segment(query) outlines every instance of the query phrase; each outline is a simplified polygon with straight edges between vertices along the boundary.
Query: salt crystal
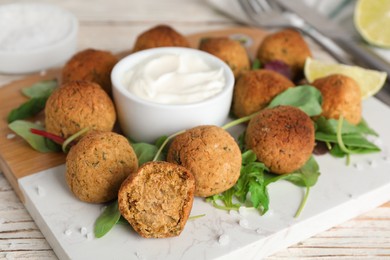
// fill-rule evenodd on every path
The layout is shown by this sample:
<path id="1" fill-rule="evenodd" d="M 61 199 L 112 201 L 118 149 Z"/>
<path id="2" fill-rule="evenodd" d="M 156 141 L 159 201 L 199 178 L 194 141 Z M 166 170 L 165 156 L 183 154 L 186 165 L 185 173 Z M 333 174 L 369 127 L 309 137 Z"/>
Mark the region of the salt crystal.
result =
<path id="1" fill-rule="evenodd" d="M 259 228 L 255 231 L 257 232 L 255 233 L 262 234 L 264 233 L 263 229 Z"/>
<path id="2" fill-rule="evenodd" d="M 235 210 L 230 210 L 229 212 L 229 216 L 230 215 L 234 217 L 240 216 L 239 215 L 239 213 Z"/>
<path id="3" fill-rule="evenodd" d="M 239 214 L 243 216 L 249 215 L 248 214 L 248 209 L 246 207 L 242 206 L 239 208 Z"/>
<path id="4" fill-rule="evenodd" d="M 137 252 L 135 252 L 135 256 L 139 259 L 141 259 L 139 260 L 145 259 L 141 253 Z"/>
<path id="5" fill-rule="evenodd" d="M 6 138 L 8 139 L 12 139 L 16 137 L 16 135 L 12 133 L 8 134 L 7 134 Z"/>
<path id="6" fill-rule="evenodd" d="M 218 239 L 218 243 L 221 245 L 227 245 L 230 241 L 230 237 L 228 236 L 229 235 L 224 234 L 220 235 Z"/>
<path id="7" fill-rule="evenodd" d="M 80 229 L 80 233 L 83 235 L 87 234 L 87 228 L 85 227 L 81 227 Z"/>
<path id="8" fill-rule="evenodd" d="M 354 168 L 360 171 L 363 170 L 363 167 L 361 163 L 355 163 L 354 166 Z"/>
<path id="9" fill-rule="evenodd" d="M 93 235 L 90 231 L 88 234 L 87 232 L 86 238 L 87 236 L 87 240 L 92 240 L 93 236 Z"/>
<path id="10" fill-rule="evenodd" d="M 372 168 L 376 168 L 378 165 L 378 163 L 376 161 L 372 160 L 371 160 L 368 162 L 369 164 Z"/>
<path id="11" fill-rule="evenodd" d="M 239 225 L 244 228 L 248 228 L 249 227 L 249 223 L 247 219 L 242 219 L 239 221 Z"/>
<path id="12" fill-rule="evenodd" d="M 46 194 L 45 189 L 40 186 L 37 186 L 36 189 L 37 193 L 39 197 L 44 197 Z"/>
<path id="13" fill-rule="evenodd" d="M 72 234 L 72 230 L 68 229 L 64 231 L 64 233 L 66 236 L 70 236 Z"/>

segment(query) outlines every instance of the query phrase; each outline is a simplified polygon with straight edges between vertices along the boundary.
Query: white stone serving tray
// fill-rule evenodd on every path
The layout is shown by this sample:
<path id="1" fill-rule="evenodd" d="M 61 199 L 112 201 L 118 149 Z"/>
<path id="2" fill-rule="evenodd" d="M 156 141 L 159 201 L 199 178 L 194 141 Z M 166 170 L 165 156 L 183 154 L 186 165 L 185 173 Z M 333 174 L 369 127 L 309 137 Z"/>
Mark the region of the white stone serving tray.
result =
<path id="1" fill-rule="evenodd" d="M 363 116 L 371 127 L 379 133 L 380 137 L 374 141 L 382 148 L 382 152 L 368 155 L 356 155 L 351 157 L 351 164 L 347 167 L 345 159 L 334 158 L 329 155 L 316 156 L 321 172 L 318 182 L 311 190 L 307 203 L 299 218 L 293 218 L 305 190 L 287 182 L 274 183 L 270 187 L 270 211 L 262 217 L 254 210 L 241 208 L 240 212 L 228 212 L 216 209 L 202 199 L 196 199 L 191 214 L 191 216 L 205 214 L 203 217 L 188 221 L 184 230 L 179 237 L 163 239 L 145 239 L 136 234 L 129 225 L 118 224 L 104 238 L 96 239 L 93 234 L 93 226 L 102 209 L 102 205 L 87 204 L 79 201 L 71 194 L 65 182 L 65 165 L 53 168 L 19 179 L 19 185 L 26 200 L 25 205 L 60 259 L 173 259 L 260 259 L 374 208 L 390 200 L 390 120 L 390 108 L 373 98 L 363 101 Z"/>

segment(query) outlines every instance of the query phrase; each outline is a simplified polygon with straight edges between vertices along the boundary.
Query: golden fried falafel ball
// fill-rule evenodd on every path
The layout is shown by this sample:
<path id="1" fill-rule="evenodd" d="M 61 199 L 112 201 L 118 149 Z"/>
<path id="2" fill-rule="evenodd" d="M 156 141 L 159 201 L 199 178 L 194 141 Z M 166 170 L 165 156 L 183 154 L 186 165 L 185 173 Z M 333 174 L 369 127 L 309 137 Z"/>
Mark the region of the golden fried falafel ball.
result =
<path id="1" fill-rule="evenodd" d="M 195 182 L 193 175 L 185 168 L 176 164 L 162 162 L 149 162 L 142 165 L 137 172 L 131 174 L 122 184 L 118 194 L 118 199 L 119 209 L 122 215 L 131 225 L 137 233 L 146 238 L 163 238 L 177 236 L 182 232 L 190 214 L 194 198 Z"/>
<path id="2" fill-rule="evenodd" d="M 257 155 L 257 159 L 262 162 L 274 173 L 281 174 L 290 173 L 300 168 L 307 162 L 311 155 L 315 144 L 315 131 L 313 122 L 308 115 L 299 109 L 291 106 L 281 106 L 262 110 L 250 120 L 246 131 L 245 140 L 247 148 L 252 150 Z"/>
<path id="3" fill-rule="evenodd" d="M 51 94 L 46 103 L 45 110 L 45 126 L 47 131 L 53 134 L 66 138 L 74 134 L 87 127 L 94 130 L 111 131 L 116 120 L 116 114 L 114 104 L 108 95 L 98 84 L 88 81 L 72 81 L 61 85 Z"/>
<path id="4" fill-rule="evenodd" d="M 80 139 L 70 150 L 66 158 L 66 181 L 70 189 L 77 198 L 84 202 L 97 203 L 102 203 L 107 202 L 117 197 L 118 191 L 122 183 L 131 173 L 136 171 L 138 167 L 138 161 L 135 153 L 129 142 L 124 136 L 111 132 L 106 132 L 92 131 Z"/>
<path id="5" fill-rule="evenodd" d="M 294 83 L 284 76 L 274 71 L 262 69 L 260 70 L 253 70 L 243 73 L 238 79 L 234 87 L 233 100 L 233 113 L 238 117 L 243 117 L 259 111 L 268 105 L 274 97 L 288 88 L 295 86 Z"/>
<path id="6" fill-rule="evenodd" d="M 200 50 L 207 52 L 223 60 L 233 70 L 234 75 L 236 79 L 241 73 L 250 69 L 250 60 L 247 52 L 245 48 L 239 41 L 231 39 L 227 37 L 212 37 L 210 38 L 206 38 L 201 40 L 199 47 Z"/>
<path id="7" fill-rule="evenodd" d="M 268 62 L 275 61 L 281 61 L 288 65 L 291 69 L 293 79 L 300 74 L 303 70 L 306 58 L 313 56 L 307 44 L 301 34 L 297 31 L 293 29 L 285 29 L 280 31 L 267 35 L 260 44 L 257 53 L 257 58 L 264 64 Z"/>
<path id="8" fill-rule="evenodd" d="M 87 49 L 77 53 L 70 58 L 62 69 L 62 83 L 77 80 L 82 80 L 91 81 L 99 84 L 110 96 L 112 87 L 110 75 L 114 65 L 118 62 L 118 58 L 114 56 L 111 52 L 99 50 L 91 49 Z"/>
<path id="9" fill-rule="evenodd" d="M 356 125 L 361 121 L 362 106 L 361 108 L 361 91 L 359 86 L 357 82 L 353 79 L 347 76 L 339 74 L 334 74 L 316 80 L 311 84 L 319 89 L 322 95 L 323 102 L 322 103 L 322 115 L 327 118 L 338 119 L 342 115 L 350 123 Z"/>
<path id="10" fill-rule="evenodd" d="M 241 152 L 237 144 L 231 135 L 222 128 L 215 126 L 208 125 L 206 126 L 200 126 L 192 128 L 177 136 L 173 141 L 169 148 L 167 156 L 167 161 L 173 163 L 184 166 L 194 175 L 196 186 L 195 196 L 206 197 L 220 193 L 228 189 L 234 185 L 239 178 L 241 165 Z"/>
<path id="11" fill-rule="evenodd" d="M 158 25 L 144 32 L 137 37 L 133 50 L 135 52 L 142 50 L 158 47 L 190 47 L 189 41 L 182 35 L 170 26 L 166 25 Z"/>

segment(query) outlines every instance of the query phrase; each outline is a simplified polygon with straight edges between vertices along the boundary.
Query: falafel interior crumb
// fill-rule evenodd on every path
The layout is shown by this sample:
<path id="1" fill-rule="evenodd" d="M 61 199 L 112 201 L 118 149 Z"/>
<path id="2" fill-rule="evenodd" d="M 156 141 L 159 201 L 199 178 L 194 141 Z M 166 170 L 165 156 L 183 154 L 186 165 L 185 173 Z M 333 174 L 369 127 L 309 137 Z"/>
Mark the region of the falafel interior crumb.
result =
<path id="1" fill-rule="evenodd" d="M 191 190 L 193 198 L 194 184 L 194 180 L 189 179 L 188 172 L 184 172 L 176 167 L 162 167 L 158 164 L 151 164 L 146 168 L 142 168 L 142 174 L 139 174 L 133 183 L 133 185 L 126 190 L 129 216 L 132 220 L 131 223 L 134 229 L 144 237 L 164 237 L 175 236 L 180 234 L 189 215 L 187 208 L 192 206 Z"/>

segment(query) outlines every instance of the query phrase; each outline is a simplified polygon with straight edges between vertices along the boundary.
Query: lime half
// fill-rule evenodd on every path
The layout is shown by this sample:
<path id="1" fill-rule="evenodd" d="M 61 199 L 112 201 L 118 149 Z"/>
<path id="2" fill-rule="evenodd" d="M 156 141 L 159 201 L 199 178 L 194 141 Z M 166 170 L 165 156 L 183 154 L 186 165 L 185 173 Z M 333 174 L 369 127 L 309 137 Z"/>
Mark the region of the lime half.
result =
<path id="1" fill-rule="evenodd" d="M 357 30 L 361 35 L 368 43 L 382 47 L 390 48 L 390 0 L 358 0 L 355 7 L 354 16 L 354 20 L 355 26 Z"/>

